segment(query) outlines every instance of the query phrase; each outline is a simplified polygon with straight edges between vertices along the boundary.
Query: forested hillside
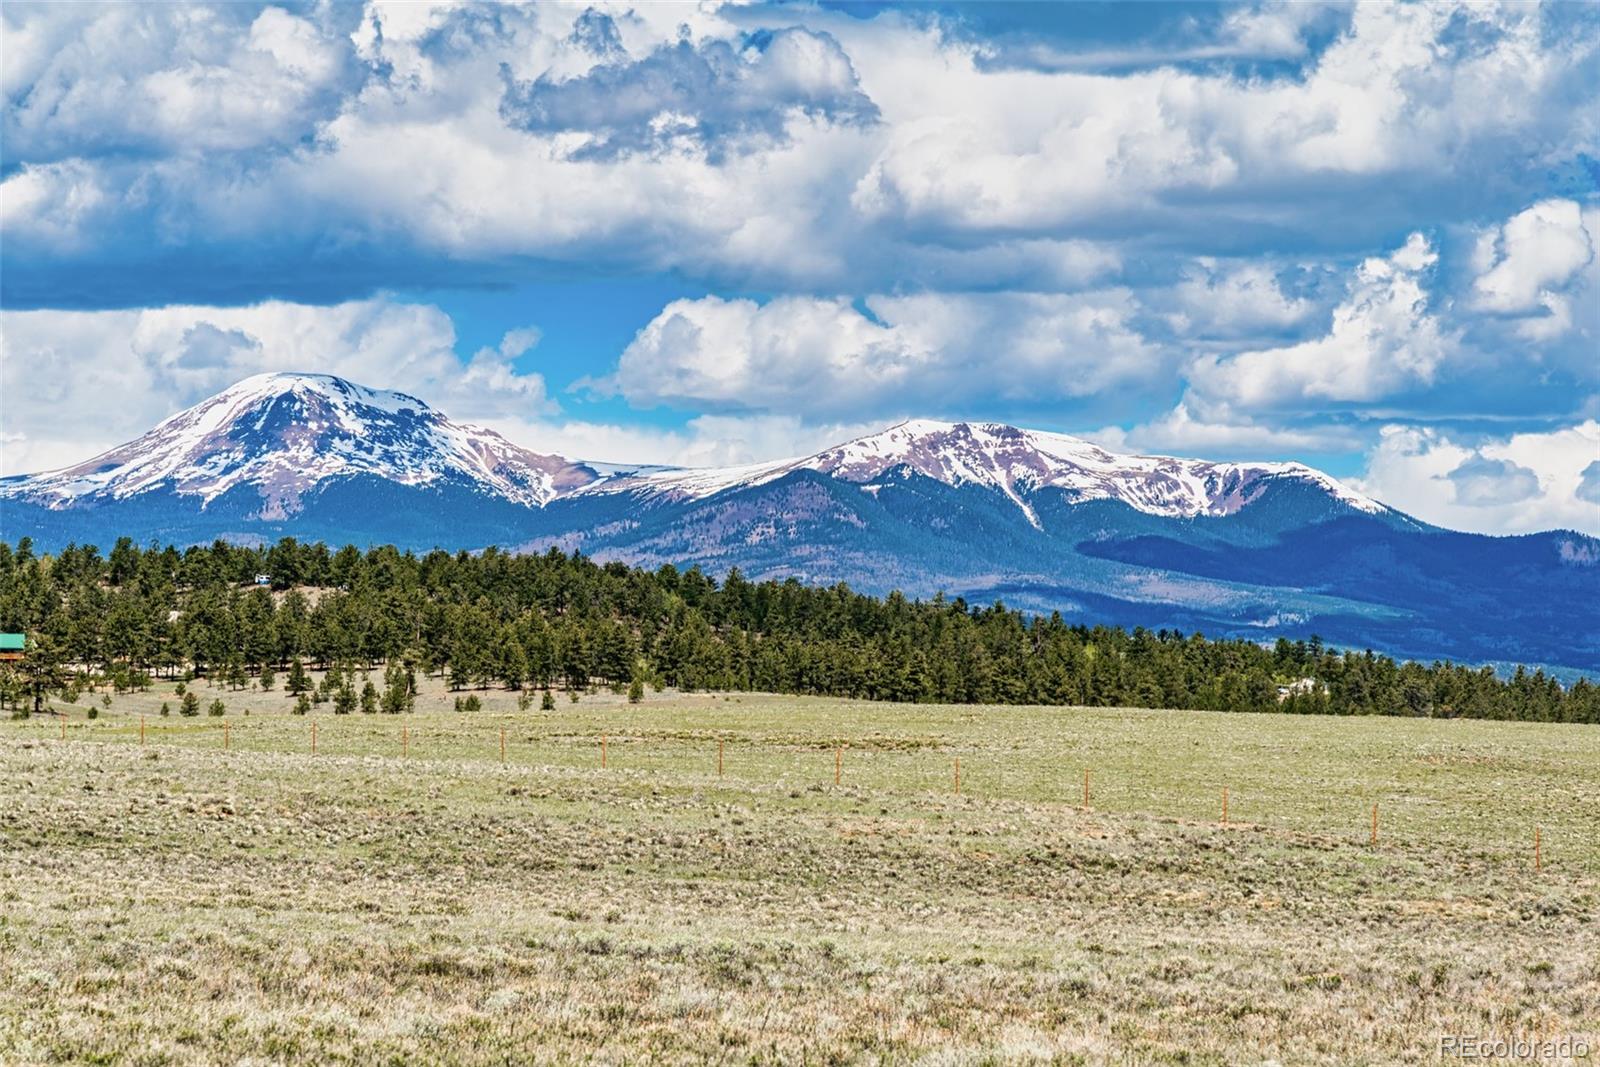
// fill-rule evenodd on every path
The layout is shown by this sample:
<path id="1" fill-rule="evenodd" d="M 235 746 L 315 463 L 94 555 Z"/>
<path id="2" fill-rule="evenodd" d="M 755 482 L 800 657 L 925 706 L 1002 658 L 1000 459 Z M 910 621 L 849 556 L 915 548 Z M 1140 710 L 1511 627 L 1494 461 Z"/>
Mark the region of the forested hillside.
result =
<path id="1" fill-rule="evenodd" d="M 1267 645 L 1166 631 L 1070 626 L 1056 618 L 944 599 L 872 598 L 839 586 L 812 588 L 797 581 L 748 583 L 734 571 L 720 584 L 697 570 L 640 570 L 553 551 L 542 555 L 411 553 L 282 541 L 268 549 L 233 546 L 140 549 L 125 538 L 105 557 L 93 545 L 38 556 L 28 541 L 0 545 L 0 630 L 28 632 L 32 650 L 26 665 L 5 670 L 6 696 L 15 703 L 31 688 L 71 688 L 75 674 L 92 671 L 120 687 L 143 687 L 155 676 L 204 675 L 238 686 L 272 684 L 277 671 L 299 678 L 307 666 L 363 670 L 385 666 L 391 689 L 406 671 L 444 672 L 457 687 L 568 688 L 639 683 L 688 689 L 755 690 L 906 701 L 1063 704 L 1600 722 L 1600 689 L 1584 680 L 1567 689 L 1537 670 L 1499 679 L 1490 668 L 1396 662 L 1386 656 L 1328 650 L 1317 639 Z"/>

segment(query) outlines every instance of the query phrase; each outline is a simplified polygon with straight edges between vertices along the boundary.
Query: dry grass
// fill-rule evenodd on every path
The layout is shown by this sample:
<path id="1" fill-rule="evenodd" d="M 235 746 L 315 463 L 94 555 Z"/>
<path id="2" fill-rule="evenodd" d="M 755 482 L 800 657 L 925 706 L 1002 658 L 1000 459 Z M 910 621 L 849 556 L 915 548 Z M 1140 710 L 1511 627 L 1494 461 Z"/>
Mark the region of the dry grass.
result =
<path id="1" fill-rule="evenodd" d="M 1355 1063 L 1436 1062 L 1440 1034 L 1585 1035 L 1600 1047 L 1600 729 L 1519 724 L 1325 719 L 1084 709 L 919 707 L 766 697 L 652 695 L 638 708 L 610 696 L 519 713 L 510 694 L 489 693 L 482 713 L 456 714 L 437 690 L 410 716 L 291 717 L 282 694 L 228 694 L 229 750 L 219 720 L 153 716 L 165 693 L 121 698 L 94 723 L 76 708 L 63 743 L 52 719 L 0 723 L 0 1063 L 293 1063 L 662 1061 Z M 1093 768 L 1093 811 L 1079 811 L 1083 768 Z M 1367 844 L 1371 802 L 1383 815 L 1379 847 Z M 1541 826 L 1545 869 L 1532 871 L 1532 830 Z M 832 784 L 837 744 L 845 745 L 843 785 Z M 1224 784 L 1234 826 L 1217 825 Z M 954 759 L 961 758 L 963 796 L 952 795 Z"/>

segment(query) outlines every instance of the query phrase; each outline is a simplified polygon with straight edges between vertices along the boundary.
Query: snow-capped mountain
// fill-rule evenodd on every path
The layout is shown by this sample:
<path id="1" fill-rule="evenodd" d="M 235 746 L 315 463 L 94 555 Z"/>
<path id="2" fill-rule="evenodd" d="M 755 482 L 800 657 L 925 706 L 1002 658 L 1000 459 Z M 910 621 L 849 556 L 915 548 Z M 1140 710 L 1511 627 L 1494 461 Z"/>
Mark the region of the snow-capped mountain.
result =
<path id="1" fill-rule="evenodd" d="M 303 497 L 329 482 L 364 475 L 411 487 L 456 484 L 523 506 L 536 507 L 597 477 L 594 471 L 558 456 L 542 455 L 520 448 L 492 430 L 454 423 L 416 398 L 401 393 L 367 388 L 327 374 L 270 373 L 253 376 L 167 419 L 137 439 L 72 467 L 0 483 L 0 494 L 56 510 L 93 501 L 118 501 L 159 490 L 196 500 L 202 508 L 233 491 L 248 487 L 260 496 L 260 519 L 282 519 L 301 511 Z"/>
<path id="2" fill-rule="evenodd" d="M 0 481 L 0 495 L 56 510 L 161 491 L 192 499 L 202 508 L 243 487 L 260 496 L 260 519 L 287 519 L 301 510 L 304 497 L 342 479 L 368 475 L 411 489 L 455 484 L 511 504 L 537 509 L 572 493 L 645 495 L 693 501 L 731 490 L 769 484 L 797 471 L 811 470 L 876 494 L 883 479 L 922 477 L 950 486 L 993 490 L 1015 505 L 1035 528 L 1040 520 L 1028 497 L 1045 488 L 1063 490 L 1077 501 L 1114 500 L 1148 515 L 1189 518 L 1235 514 L 1276 483 L 1299 482 L 1359 511 L 1378 514 L 1389 510 L 1312 468 L 1292 463 L 1235 463 L 1113 453 L 1080 438 L 999 424 L 913 420 L 805 457 L 741 466 L 699 469 L 584 463 L 520 448 L 492 430 L 454 422 L 416 398 L 320 374 L 270 373 L 253 376 L 167 419 L 135 440 L 69 468 Z"/>
<path id="3" fill-rule="evenodd" d="M 996 491 L 1015 504 L 1036 528 L 1040 520 L 1025 496 L 1045 488 L 1065 490 L 1079 501 L 1116 500 L 1144 514 L 1186 518 L 1232 515 L 1259 498 L 1270 485 L 1293 481 L 1312 486 L 1334 500 L 1366 513 L 1381 514 L 1391 510 L 1309 467 L 1293 463 L 1236 463 L 1114 453 L 1080 438 L 1000 424 L 912 420 L 806 457 L 738 467 L 692 470 L 663 470 L 631 476 L 614 476 L 590 484 L 579 491 L 597 493 L 631 491 L 699 499 L 738 487 L 765 484 L 798 470 L 812 470 L 877 492 L 881 478 L 922 476 L 953 487 L 972 486 Z"/>
<path id="4" fill-rule="evenodd" d="M 108 546 L 121 536 L 186 545 L 220 538 L 263 543 L 283 537 L 415 549 L 477 549 L 493 544 L 531 552 L 555 547 L 640 565 L 696 565 L 718 574 L 736 566 L 750 578 L 790 578 L 921 597 L 941 592 L 1060 613 L 1069 619 L 1262 637 L 1320 635 L 1331 643 L 1380 648 L 1402 655 L 1514 661 L 1600 671 L 1600 637 L 1591 606 L 1600 601 L 1600 540 L 1565 531 L 1495 539 L 1431 528 L 1300 464 L 1219 462 L 1118 454 L 1074 437 L 987 423 L 912 421 L 801 458 L 737 467 L 695 470 L 582 462 L 524 450 L 490 430 L 454 422 L 415 398 L 312 373 L 257 375 L 169 419 L 136 440 L 62 471 L 0 479 L 0 541 L 29 537 L 44 551 L 72 542 Z"/>

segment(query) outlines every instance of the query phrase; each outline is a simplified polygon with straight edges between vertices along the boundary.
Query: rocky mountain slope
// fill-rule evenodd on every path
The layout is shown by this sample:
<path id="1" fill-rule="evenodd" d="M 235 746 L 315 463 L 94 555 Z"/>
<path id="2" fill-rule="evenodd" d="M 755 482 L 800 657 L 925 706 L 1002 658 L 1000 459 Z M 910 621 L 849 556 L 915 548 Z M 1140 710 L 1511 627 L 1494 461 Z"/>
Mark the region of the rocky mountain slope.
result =
<path id="1" fill-rule="evenodd" d="M 517 504 L 536 507 L 597 477 L 594 471 L 560 457 L 531 453 L 490 430 L 457 424 L 407 394 L 368 388 L 328 375 L 279 373 L 255 375 L 169 418 L 139 438 L 85 462 L 56 471 L 1 483 L 4 495 L 56 509 L 107 504 L 158 491 L 192 500 L 202 508 L 241 487 L 250 487 L 260 496 L 262 519 L 284 518 L 299 510 L 302 496 L 331 480 L 369 474 L 403 486 L 464 485 Z"/>
<path id="2" fill-rule="evenodd" d="M 953 487 L 977 487 L 1004 495 L 1037 529 L 1040 520 L 1025 498 L 1041 490 L 1060 489 L 1079 501 L 1114 500 L 1146 514 L 1184 518 L 1234 514 L 1256 500 L 1272 485 L 1298 481 L 1325 493 L 1331 500 L 1375 515 L 1389 510 L 1322 473 L 1295 463 L 1219 463 L 1179 458 L 1115 454 L 1079 438 L 997 424 L 913 420 L 804 458 L 742 467 L 702 470 L 670 470 L 606 479 L 585 487 L 588 492 L 654 492 L 678 499 L 700 499 L 735 488 L 764 485 L 798 470 L 812 470 L 878 493 L 883 480 L 919 476 Z"/>

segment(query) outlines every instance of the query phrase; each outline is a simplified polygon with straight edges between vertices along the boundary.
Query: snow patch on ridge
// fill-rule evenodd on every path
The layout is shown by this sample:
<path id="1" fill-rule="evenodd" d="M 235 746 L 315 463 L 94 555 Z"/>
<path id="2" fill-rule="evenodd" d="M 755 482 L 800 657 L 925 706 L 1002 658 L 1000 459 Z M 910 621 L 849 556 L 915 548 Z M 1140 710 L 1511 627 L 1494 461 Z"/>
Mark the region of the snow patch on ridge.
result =
<path id="1" fill-rule="evenodd" d="M 582 492 L 693 500 L 765 484 L 800 470 L 811 470 L 878 495 L 889 479 L 914 473 L 951 486 L 980 488 L 1004 495 L 1036 529 L 1042 527 L 1031 498 L 1042 489 L 1058 489 L 1081 501 L 1110 499 L 1152 515 L 1187 518 L 1231 515 L 1253 503 L 1276 480 L 1304 482 L 1354 509 L 1375 514 L 1390 510 L 1320 472 L 1296 463 L 1221 463 L 1172 457 L 1117 454 L 1074 436 L 983 422 L 908 421 L 808 456 L 732 467 L 698 469 L 582 463 L 522 449 L 491 430 L 452 422 L 413 396 L 361 386 L 326 374 L 273 373 L 255 375 L 164 421 L 139 438 L 76 466 L 0 482 L 0 495 L 57 509 L 124 499 L 160 489 L 200 499 L 203 507 L 240 486 L 252 487 L 262 500 L 261 518 L 286 518 L 301 510 L 301 498 L 330 479 L 368 475 L 406 486 L 464 485 L 490 497 L 534 508 Z"/>
<path id="2" fill-rule="evenodd" d="M 541 506 L 559 494 L 596 478 L 595 472 L 557 456 L 540 455 L 518 447 L 491 430 L 454 423 L 415 398 L 402 393 L 370 389 L 332 376 L 297 372 L 255 375 L 165 420 L 140 438 L 78 465 L 11 481 L 3 493 L 59 509 L 86 497 L 121 500 L 165 486 L 207 504 L 240 485 L 255 487 L 264 502 L 262 517 L 282 518 L 299 510 L 300 497 L 327 479 L 367 474 L 414 487 L 452 479 L 526 506 Z"/>
<path id="3" fill-rule="evenodd" d="M 1043 488 L 1068 490 L 1079 500 L 1112 499 L 1152 515 L 1187 518 L 1232 515 L 1255 500 L 1277 478 L 1306 482 L 1357 510 L 1375 514 L 1389 510 L 1319 471 L 1298 463 L 1240 463 L 1118 454 L 1071 435 L 1022 429 L 1000 424 L 912 420 L 809 456 L 738 467 L 640 472 L 609 477 L 584 488 L 583 492 L 636 492 L 699 499 L 736 487 L 764 484 L 805 468 L 866 487 L 894 468 L 903 468 L 952 486 L 972 485 L 1000 492 L 1013 502 L 1037 529 L 1039 521 L 1026 495 Z"/>

